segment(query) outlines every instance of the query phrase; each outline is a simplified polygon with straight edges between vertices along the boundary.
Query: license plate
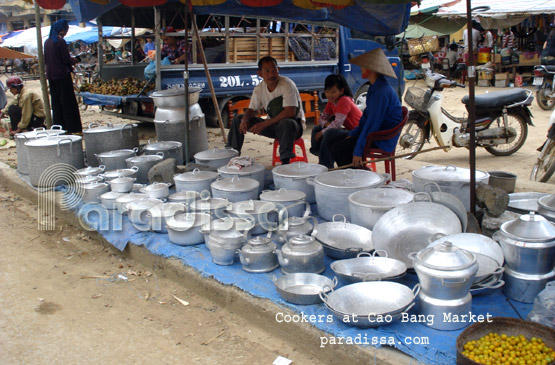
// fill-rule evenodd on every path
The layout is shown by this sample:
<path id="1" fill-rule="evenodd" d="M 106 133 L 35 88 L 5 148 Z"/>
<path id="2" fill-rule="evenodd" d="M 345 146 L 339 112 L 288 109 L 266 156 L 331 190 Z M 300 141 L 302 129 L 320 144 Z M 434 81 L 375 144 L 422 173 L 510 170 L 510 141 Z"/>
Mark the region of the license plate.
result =
<path id="1" fill-rule="evenodd" d="M 533 84 L 533 85 L 538 86 L 542 85 L 543 83 L 543 77 L 534 77 Z"/>

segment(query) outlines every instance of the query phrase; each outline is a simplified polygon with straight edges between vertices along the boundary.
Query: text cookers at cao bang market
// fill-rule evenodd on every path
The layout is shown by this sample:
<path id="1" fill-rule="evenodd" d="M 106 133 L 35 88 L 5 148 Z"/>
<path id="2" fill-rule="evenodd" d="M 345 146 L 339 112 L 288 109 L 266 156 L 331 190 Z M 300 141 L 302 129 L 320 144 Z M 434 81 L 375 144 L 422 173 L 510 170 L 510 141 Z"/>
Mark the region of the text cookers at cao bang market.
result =
<path id="1" fill-rule="evenodd" d="M 277 166 L 272 169 L 272 173 L 275 187 L 277 189 L 283 188 L 290 190 L 303 191 L 306 195 L 306 201 L 310 204 L 316 203 L 314 187 L 307 182 L 307 178 L 312 178 L 320 174 L 328 171 L 328 168 L 322 165 L 312 163 L 296 162 L 295 163 Z"/>

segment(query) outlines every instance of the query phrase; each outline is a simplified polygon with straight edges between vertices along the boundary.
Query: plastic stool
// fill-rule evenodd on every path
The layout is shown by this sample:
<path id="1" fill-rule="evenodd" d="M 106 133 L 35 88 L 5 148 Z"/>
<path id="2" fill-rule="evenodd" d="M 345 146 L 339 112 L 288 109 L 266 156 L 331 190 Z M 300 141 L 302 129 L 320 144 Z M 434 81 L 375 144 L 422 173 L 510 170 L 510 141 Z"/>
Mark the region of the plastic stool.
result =
<path id="1" fill-rule="evenodd" d="M 294 162 L 303 161 L 308 163 L 308 160 L 306 151 L 304 141 L 301 137 L 294 141 L 293 152 L 296 156 L 295 157 L 290 159 L 290 163 Z M 281 162 L 280 157 L 278 154 L 279 140 L 275 138 L 274 142 L 272 162 L 272 166 L 275 166 L 276 164 Z M 298 146 L 300 147 L 302 152 L 302 156 L 298 156 L 295 151 L 296 147 L 294 146 Z"/>

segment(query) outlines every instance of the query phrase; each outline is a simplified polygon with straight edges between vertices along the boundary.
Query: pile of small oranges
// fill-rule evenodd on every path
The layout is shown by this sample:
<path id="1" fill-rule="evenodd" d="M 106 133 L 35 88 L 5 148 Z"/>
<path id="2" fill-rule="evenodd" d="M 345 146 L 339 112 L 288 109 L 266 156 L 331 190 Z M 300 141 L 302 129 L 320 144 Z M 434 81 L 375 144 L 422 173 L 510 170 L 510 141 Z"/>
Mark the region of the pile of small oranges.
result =
<path id="1" fill-rule="evenodd" d="M 464 345 L 462 354 L 468 358 L 478 363 L 487 365 L 502 364 L 513 364 L 522 365 L 535 364 L 545 365 L 555 361 L 555 351 L 544 344 L 541 338 L 532 337 L 529 341 L 523 335 L 515 336 L 508 336 L 505 334 L 490 333 L 477 340 L 469 341 Z"/>

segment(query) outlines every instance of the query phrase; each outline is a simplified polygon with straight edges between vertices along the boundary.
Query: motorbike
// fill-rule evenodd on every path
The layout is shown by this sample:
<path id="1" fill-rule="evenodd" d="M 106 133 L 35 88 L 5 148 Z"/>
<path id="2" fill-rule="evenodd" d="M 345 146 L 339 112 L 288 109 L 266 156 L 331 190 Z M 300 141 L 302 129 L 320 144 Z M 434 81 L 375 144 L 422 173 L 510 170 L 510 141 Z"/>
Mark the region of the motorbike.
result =
<path id="1" fill-rule="evenodd" d="M 552 110 L 555 106 L 555 66 L 543 65 L 538 65 L 534 67 L 534 76 L 533 85 L 537 86 L 536 97 L 537 103 L 539 107 L 545 110 Z"/>
<path id="2" fill-rule="evenodd" d="M 432 135 L 440 147 L 470 147 L 470 139 L 468 119 L 454 116 L 442 108 L 443 98 L 442 89 L 447 88 L 460 87 L 464 89 L 465 85 L 459 84 L 439 73 L 427 73 L 425 80 L 427 88 L 410 87 L 405 94 L 405 102 L 414 109 L 409 111 L 409 117 L 400 135 L 396 151 L 397 155 L 408 154 L 407 159 L 414 158 L 416 152 L 421 150 L 425 142 L 430 140 Z M 521 148 L 527 138 L 528 126 L 533 124 L 531 119 L 532 115 L 528 107 L 533 102 L 533 93 L 526 89 L 517 88 L 508 90 L 493 92 L 475 96 L 476 121 L 475 126 L 476 146 L 485 148 L 489 153 L 498 156 L 507 156 L 513 154 Z M 461 100 L 468 110 L 468 95 Z"/>
<path id="3" fill-rule="evenodd" d="M 555 108 L 551 115 L 548 128 L 547 139 L 543 145 L 539 148 L 540 154 L 535 164 L 532 169 L 530 180 L 541 182 L 547 182 L 551 177 L 555 171 Z"/>

